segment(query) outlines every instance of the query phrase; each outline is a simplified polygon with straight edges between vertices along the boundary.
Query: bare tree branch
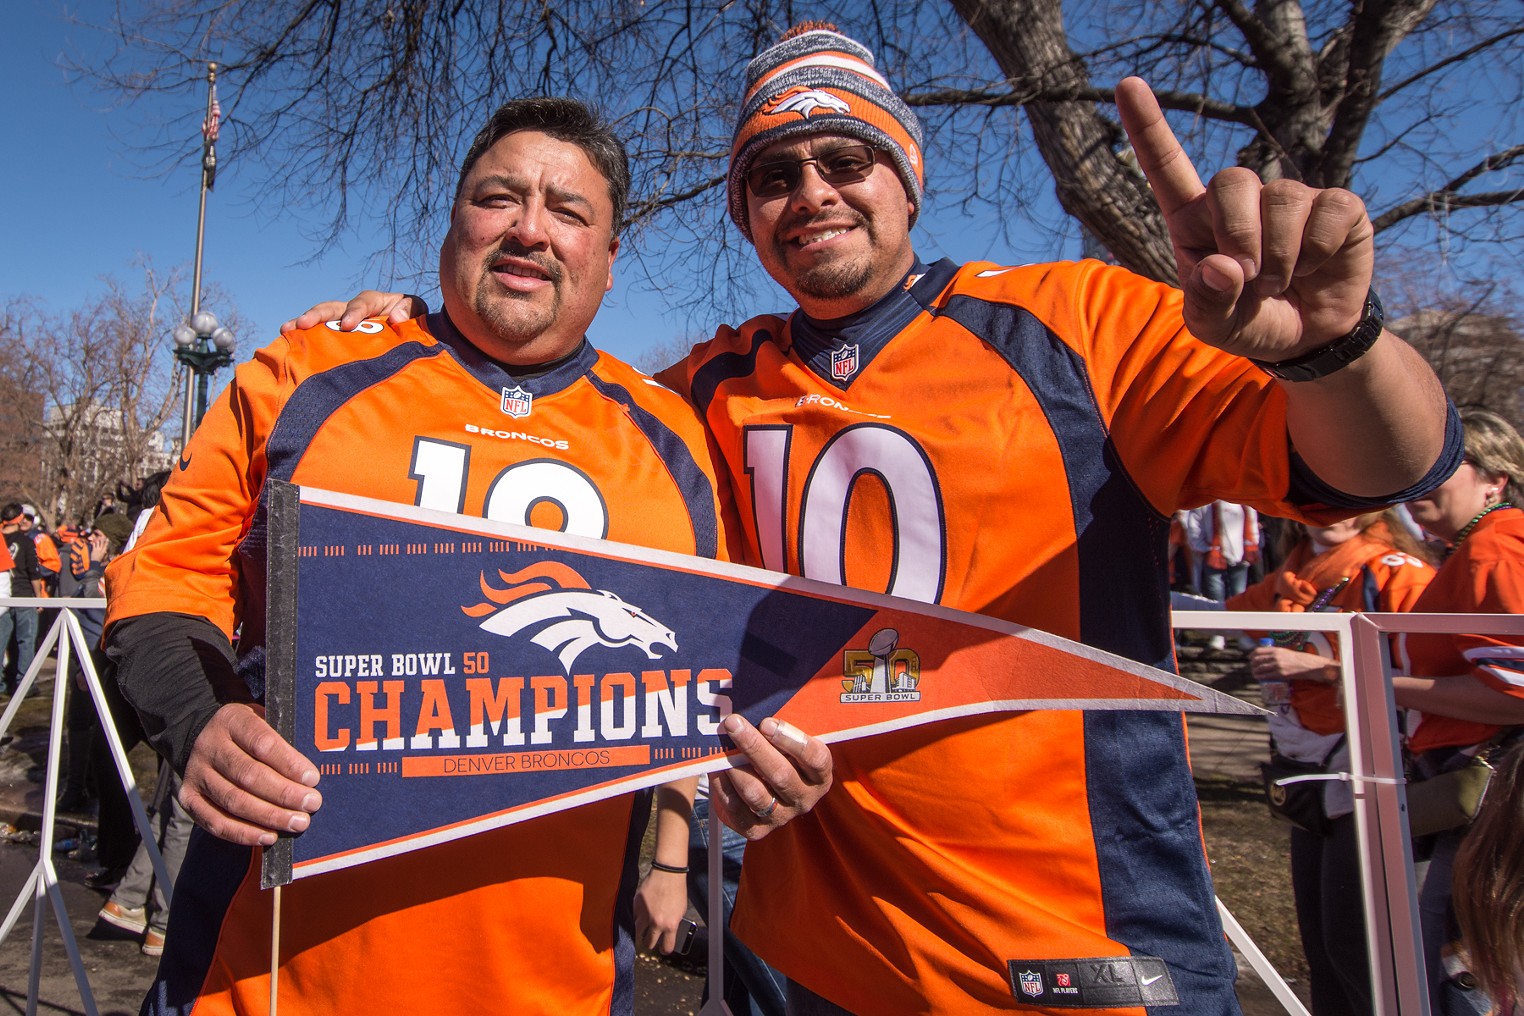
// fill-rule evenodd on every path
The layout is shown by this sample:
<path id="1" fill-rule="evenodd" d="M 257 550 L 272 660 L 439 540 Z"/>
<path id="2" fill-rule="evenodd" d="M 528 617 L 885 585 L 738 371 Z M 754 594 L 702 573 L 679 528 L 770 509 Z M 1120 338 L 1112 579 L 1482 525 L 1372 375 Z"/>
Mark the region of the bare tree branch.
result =
<path id="1" fill-rule="evenodd" d="M 1496 163 L 1487 193 L 1461 195 L 1459 183 L 1433 188 L 1447 165 L 1479 166 L 1477 150 L 1506 151 L 1524 139 L 1524 36 L 1513 0 L 1396 0 L 1356 4 L 1297 0 L 1189 0 L 1157 5 L 1121 0 L 858 0 L 822 0 L 809 11 L 863 40 L 926 122 L 927 199 L 994 222 L 1014 244 L 1040 255 L 1084 228 L 1120 262 L 1153 277 L 1172 278 L 1171 250 L 1145 182 L 1120 154 L 1126 143 L 1111 113 L 1111 85 L 1132 72 L 1150 80 L 1197 165 L 1206 172 L 1238 163 L 1262 175 L 1356 189 L 1388 209 L 1376 222 L 1384 230 L 1442 204 L 1432 245 L 1499 243 L 1521 234 L 1518 163 Z M 465 141 L 498 103 L 516 95 L 551 92 L 598 100 L 629 139 L 634 177 L 630 226 L 641 241 L 633 259 L 674 305 L 707 319 L 738 304 L 759 282 L 754 259 L 726 220 L 717 168 L 728 152 L 742 65 L 800 16 L 792 0 L 684 0 L 683 4 L 563 0 L 514 5 L 491 0 L 401 0 L 374 4 L 327 0 L 142 0 L 111 26 L 119 45 L 104 61 L 80 61 L 78 71 L 127 101 L 152 95 L 195 95 L 205 59 L 223 64 L 225 145 L 221 171 L 260 173 L 271 209 L 300 208 L 325 247 L 373 217 L 385 221 L 389 236 L 374 262 L 383 282 L 414 282 L 434 261 L 425 249 L 452 201 L 457 160 Z M 156 123 L 163 163 L 197 158 L 199 103 L 188 101 L 179 121 Z M 1055 194 L 1068 219 L 1047 213 L 1044 193 Z M 1490 137 L 1475 141 L 1477 116 L 1486 116 Z"/>
<path id="2" fill-rule="evenodd" d="M 1518 163 L 1524 156 L 1524 145 L 1516 145 L 1509 149 L 1488 156 L 1441 187 L 1403 202 L 1372 218 L 1373 224 L 1379 232 L 1409 217 L 1440 209 L 1478 208 L 1499 206 L 1524 202 L 1524 186 L 1502 191 L 1467 194 L 1461 193 L 1461 188 L 1478 177 Z"/>

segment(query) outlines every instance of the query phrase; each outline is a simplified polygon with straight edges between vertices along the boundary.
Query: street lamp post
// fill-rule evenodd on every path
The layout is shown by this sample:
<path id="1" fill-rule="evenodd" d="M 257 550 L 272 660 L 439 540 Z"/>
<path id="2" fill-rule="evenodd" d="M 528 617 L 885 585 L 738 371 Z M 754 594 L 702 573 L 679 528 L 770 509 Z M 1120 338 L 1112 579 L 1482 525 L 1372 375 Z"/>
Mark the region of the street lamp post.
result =
<path id="1" fill-rule="evenodd" d="M 230 330 L 220 325 L 214 314 L 200 308 L 202 266 L 207 195 L 214 183 L 216 172 L 215 144 L 220 130 L 221 109 L 216 96 L 217 63 L 208 63 L 208 92 L 206 114 L 202 127 L 204 142 L 190 314 L 174 331 L 175 359 L 187 367 L 183 400 L 182 455 L 207 408 L 210 376 L 218 369 L 231 364 L 234 338 Z"/>
<path id="2" fill-rule="evenodd" d="M 200 310 L 174 329 L 175 358 L 190 370 L 187 380 L 181 451 L 188 445 L 191 434 L 206 412 L 209 396 L 209 380 L 214 371 L 233 363 L 234 336 L 210 311 Z M 191 398 L 193 377 L 195 398 L 193 407 Z"/>

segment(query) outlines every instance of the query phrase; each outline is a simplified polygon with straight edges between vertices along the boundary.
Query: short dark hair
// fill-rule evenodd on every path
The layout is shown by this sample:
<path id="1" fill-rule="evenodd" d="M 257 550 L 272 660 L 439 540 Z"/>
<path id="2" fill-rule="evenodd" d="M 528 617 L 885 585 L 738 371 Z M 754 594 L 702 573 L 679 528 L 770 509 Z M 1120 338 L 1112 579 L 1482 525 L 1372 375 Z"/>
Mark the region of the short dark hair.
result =
<path id="1" fill-rule="evenodd" d="M 12 502 L 5 504 L 3 508 L 0 508 L 0 521 L 8 523 L 19 520 L 23 513 L 21 504 Z"/>
<path id="2" fill-rule="evenodd" d="M 630 172 L 626 148 L 596 108 L 579 100 L 561 97 L 529 97 L 512 100 L 499 107 L 476 135 L 461 164 L 455 199 L 459 200 L 467 176 L 476 162 L 491 146 L 504 137 L 518 131 L 536 131 L 580 148 L 606 180 L 613 209 L 613 234 L 620 234 L 630 185 Z"/>

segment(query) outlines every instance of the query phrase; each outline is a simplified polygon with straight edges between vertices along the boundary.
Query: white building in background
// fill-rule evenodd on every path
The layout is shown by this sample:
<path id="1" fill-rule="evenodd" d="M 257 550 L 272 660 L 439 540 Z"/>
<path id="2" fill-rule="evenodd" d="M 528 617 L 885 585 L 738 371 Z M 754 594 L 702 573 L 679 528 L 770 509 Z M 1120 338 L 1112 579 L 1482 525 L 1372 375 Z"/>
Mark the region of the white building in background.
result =
<path id="1" fill-rule="evenodd" d="M 55 489 L 49 492 L 54 523 L 82 518 L 94 509 L 96 500 L 104 493 L 117 493 L 119 486 L 134 487 L 150 474 L 170 468 L 174 461 L 173 443 L 161 428 L 139 429 L 123 418 L 123 412 L 107 405 L 55 404 L 46 408 L 40 452 L 44 478 Z"/>

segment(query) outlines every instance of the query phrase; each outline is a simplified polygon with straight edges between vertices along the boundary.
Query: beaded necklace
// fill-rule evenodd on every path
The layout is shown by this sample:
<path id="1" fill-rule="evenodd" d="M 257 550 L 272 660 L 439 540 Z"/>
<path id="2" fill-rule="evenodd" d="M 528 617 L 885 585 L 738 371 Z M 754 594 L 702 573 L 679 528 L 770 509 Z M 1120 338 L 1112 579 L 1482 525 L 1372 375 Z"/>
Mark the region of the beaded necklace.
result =
<path id="1" fill-rule="evenodd" d="M 1501 501 L 1485 508 L 1466 524 L 1458 534 L 1452 546 L 1458 546 L 1484 517 L 1496 510 L 1512 507 L 1511 502 Z"/>

